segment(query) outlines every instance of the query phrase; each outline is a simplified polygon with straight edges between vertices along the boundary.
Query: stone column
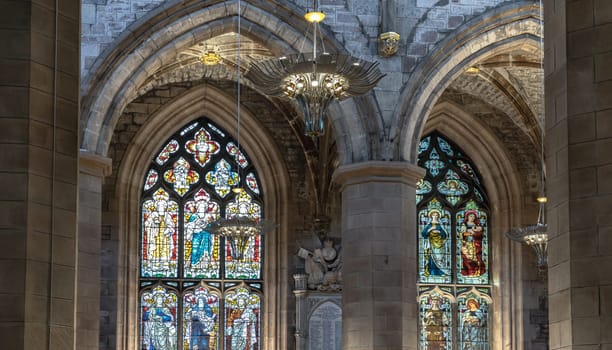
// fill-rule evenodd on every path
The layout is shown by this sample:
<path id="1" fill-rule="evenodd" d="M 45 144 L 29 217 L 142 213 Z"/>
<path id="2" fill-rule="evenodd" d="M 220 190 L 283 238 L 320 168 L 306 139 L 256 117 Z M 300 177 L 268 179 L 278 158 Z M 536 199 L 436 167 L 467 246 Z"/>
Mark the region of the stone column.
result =
<path id="1" fill-rule="evenodd" d="M 79 52 L 79 1 L 10 1 L 3 1 L 0 7 L 0 109 L 0 211 L 0 349 L 73 349 L 75 320 L 75 261 L 77 216 Z"/>
<path id="2" fill-rule="evenodd" d="M 76 306 L 77 312 L 76 349 L 99 349 L 100 298 L 100 273 L 102 193 L 103 178 L 109 175 L 112 168 L 111 159 L 92 154 L 81 152 L 79 160 L 79 205 L 78 228 L 77 265 L 77 283 Z"/>
<path id="3" fill-rule="evenodd" d="M 308 292 L 306 287 L 308 275 L 304 274 L 294 274 L 294 288 L 293 292 L 296 299 L 296 328 L 295 332 L 296 350 L 307 350 L 307 345 L 306 341 L 308 336 L 308 325 L 306 311 L 305 298 Z"/>
<path id="4" fill-rule="evenodd" d="M 343 350 L 417 349 L 416 239 L 416 207 L 415 192 L 417 180 L 424 176 L 424 170 L 409 163 L 372 161 L 342 166 L 334 174 L 334 180 L 342 185 L 342 232 L 343 254 Z"/>
<path id="5" fill-rule="evenodd" d="M 612 2 L 607 0 L 545 1 L 545 43 L 547 162 L 549 209 L 549 303 L 550 349 L 612 349 L 612 131 Z"/>

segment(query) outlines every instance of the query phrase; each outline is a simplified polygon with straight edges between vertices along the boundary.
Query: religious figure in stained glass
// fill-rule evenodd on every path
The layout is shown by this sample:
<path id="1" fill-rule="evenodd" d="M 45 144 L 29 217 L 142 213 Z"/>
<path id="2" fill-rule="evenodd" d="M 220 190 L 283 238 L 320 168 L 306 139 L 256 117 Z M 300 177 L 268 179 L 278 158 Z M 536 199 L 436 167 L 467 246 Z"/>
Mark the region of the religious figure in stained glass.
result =
<path id="1" fill-rule="evenodd" d="M 164 178 L 166 182 L 173 184 L 174 190 L 182 197 L 189 189 L 191 185 L 199 181 L 199 176 L 197 172 L 192 170 L 190 165 L 184 158 L 180 157 L 174 164 L 173 168 L 168 170 L 164 174 Z"/>
<path id="2" fill-rule="evenodd" d="M 145 201 L 143 205 L 143 228 L 142 275 L 149 277 L 155 276 L 164 277 L 177 277 L 177 254 L 178 224 L 177 220 L 178 212 L 178 207 L 177 203 L 169 199 L 168 195 L 162 188 L 155 192 L 152 199 Z"/>
<path id="3" fill-rule="evenodd" d="M 219 196 L 224 197 L 230 192 L 231 188 L 237 185 L 239 181 L 239 176 L 237 172 L 231 171 L 231 166 L 225 159 L 221 159 L 215 166 L 213 171 L 209 171 L 206 175 L 206 182 L 214 187 Z"/>
<path id="4" fill-rule="evenodd" d="M 451 300 L 443 294 L 435 291 L 429 294 L 423 295 L 419 299 L 421 319 L 420 334 L 421 349 L 434 350 L 452 350 L 452 311 Z"/>
<path id="5" fill-rule="evenodd" d="M 238 278 L 242 279 L 249 278 L 259 278 L 261 262 L 260 256 L 261 248 L 261 237 L 259 235 L 241 239 L 235 239 L 226 241 L 226 248 L 225 273 L 232 278 Z M 226 209 L 226 217 L 231 218 L 237 216 L 247 216 L 252 219 L 257 220 L 261 219 L 261 208 L 259 204 L 255 203 L 247 192 L 243 190 L 239 192 L 234 201 L 227 204 Z"/>
<path id="6" fill-rule="evenodd" d="M 420 280 L 424 282 L 450 282 L 451 274 L 450 238 L 449 233 L 449 213 L 441 207 L 440 203 L 435 198 L 428 204 L 428 209 L 421 211 L 419 216 L 420 226 L 420 240 L 419 248 L 423 266 L 420 270 Z"/>
<path id="7" fill-rule="evenodd" d="M 424 179 L 420 179 L 417 183 L 416 194 L 416 200 L 418 204 L 423 198 L 423 194 L 424 195 L 428 193 L 432 191 L 432 186 L 430 182 Z"/>
<path id="8" fill-rule="evenodd" d="M 177 311 L 177 297 L 175 293 L 169 292 L 162 287 L 157 287 L 151 291 L 143 293 L 141 298 L 142 326 L 141 325 L 142 333 L 142 349 L 151 350 L 177 350 L 177 321 L 176 317 Z"/>
<path id="9" fill-rule="evenodd" d="M 139 350 L 259 350 L 261 294 L 257 294 L 262 289 L 263 241 L 261 236 L 250 237 L 242 242 L 210 234 L 210 224 L 222 216 L 229 218 L 244 215 L 256 220 L 262 219 L 262 201 L 257 173 L 246 154 L 236 145 L 229 135 L 207 118 L 203 117 L 192 121 L 175 133 L 152 159 L 141 186 L 140 265 L 140 285 Z M 241 193 L 233 194 L 232 187 L 244 189 Z M 248 175 L 240 177 L 238 169 Z"/>
<path id="10" fill-rule="evenodd" d="M 193 292 L 187 292 L 183 299 L 183 309 L 184 321 L 183 326 L 184 332 L 183 336 L 184 340 L 184 350 L 210 350 L 217 349 L 218 320 L 219 306 L 219 299 L 216 295 L 209 293 L 206 288 L 200 287 Z"/>
<path id="11" fill-rule="evenodd" d="M 445 196 L 447 201 L 453 206 L 457 204 L 461 199 L 463 195 L 467 194 L 469 190 L 468 184 L 463 181 L 459 178 L 458 174 L 451 170 L 448 170 L 444 178 L 444 181 L 439 182 L 437 186 L 438 191 Z"/>
<path id="12" fill-rule="evenodd" d="M 453 347 L 459 350 L 489 350 L 488 309 L 491 303 L 488 226 L 488 206 L 486 192 L 476 168 L 460 149 L 436 131 L 420 140 L 418 151 L 418 164 L 427 169 L 425 177 L 418 183 L 416 192 L 418 223 L 419 257 L 420 349 L 449 350 Z M 453 310 L 455 299 L 458 306 Z"/>
<path id="13" fill-rule="evenodd" d="M 460 350 L 485 350 L 489 349 L 488 335 L 489 331 L 488 320 L 488 304 L 490 297 L 474 292 L 470 292 L 460 295 L 457 299 L 457 310 L 459 321 L 459 329 L 458 333 Z"/>
<path id="14" fill-rule="evenodd" d="M 259 350 L 259 323 L 260 299 L 257 294 L 250 294 L 246 288 L 240 287 L 233 293 L 227 293 L 226 298 L 225 310 L 226 318 L 226 350 Z"/>
<path id="15" fill-rule="evenodd" d="M 213 155 L 219 153 L 220 147 L 219 143 L 211 139 L 210 133 L 203 128 L 195 133 L 194 139 L 187 141 L 185 145 L 187 152 L 193 155 L 195 160 L 200 166 L 204 167 L 209 161 Z"/>
<path id="16" fill-rule="evenodd" d="M 219 278 L 219 237 L 211 235 L 208 229 L 210 223 L 219 218 L 219 204 L 210 200 L 210 196 L 204 189 L 200 189 L 194 196 L 194 201 L 190 201 L 185 204 L 185 234 L 184 238 L 185 244 L 185 260 L 184 264 L 186 277 L 211 278 Z"/>
<path id="17" fill-rule="evenodd" d="M 467 277 L 479 277 L 485 274 L 487 267 L 483 259 L 483 240 L 485 237 L 485 228 L 481 222 L 481 216 L 475 203 L 471 200 L 466 206 L 466 210 L 459 212 L 457 220 L 461 259 L 461 275 Z M 486 216 L 482 215 L 482 219 L 486 221 Z"/>

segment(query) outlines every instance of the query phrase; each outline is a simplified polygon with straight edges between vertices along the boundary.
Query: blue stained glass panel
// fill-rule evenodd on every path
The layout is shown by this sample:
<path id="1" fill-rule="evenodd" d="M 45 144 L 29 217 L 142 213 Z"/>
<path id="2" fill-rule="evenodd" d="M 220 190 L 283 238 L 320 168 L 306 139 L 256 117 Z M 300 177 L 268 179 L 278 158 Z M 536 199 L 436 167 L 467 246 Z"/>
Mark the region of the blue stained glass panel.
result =
<path id="1" fill-rule="evenodd" d="M 457 299 L 458 329 L 457 333 L 459 346 L 460 349 L 487 350 L 490 348 L 489 339 L 489 299 L 473 292 L 460 295 Z"/>
<path id="2" fill-rule="evenodd" d="M 184 350 L 209 350 L 218 349 L 219 319 L 219 307 L 220 309 L 219 297 L 215 294 L 209 292 L 205 287 L 199 287 L 194 290 L 186 292 L 183 298 L 183 346 Z"/>
<path id="3" fill-rule="evenodd" d="M 440 193 L 446 196 L 446 200 L 453 206 L 457 204 L 461 199 L 463 195 L 467 194 L 469 190 L 469 186 L 465 182 L 461 180 L 457 173 L 449 169 L 445 175 L 444 180 L 438 183 L 437 188 Z"/>
<path id="4" fill-rule="evenodd" d="M 450 283 L 452 278 L 452 249 L 450 213 L 447 209 L 443 208 L 438 200 L 435 198 L 428 203 L 427 208 L 420 210 L 418 214 L 419 250 L 419 282 L 426 283 Z"/>
<path id="5" fill-rule="evenodd" d="M 452 157 L 454 153 L 450 144 L 440 137 L 438 137 L 437 140 L 438 140 L 438 144 L 441 150 L 445 153 L 450 157 Z"/>
<path id="6" fill-rule="evenodd" d="M 431 174 L 431 175 L 435 177 L 439 175 L 440 171 L 440 170 L 445 168 L 445 166 L 444 162 L 440 160 L 440 157 L 435 148 L 433 149 L 432 149 L 429 155 L 429 158 L 425 163 L 426 168 L 428 169 Z"/>
<path id="7" fill-rule="evenodd" d="M 418 203 L 422 200 L 423 196 L 424 195 L 431 192 L 432 188 L 432 186 L 430 182 L 426 180 L 422 179 L 417 182 L 416 194 L 417 202 Z"/>
<path id="8" fill-rule="evenodd" d="M 240 287 L 235 290 L 229 291 L 225 297 L 225 349 L 230 350 L 260 350 L 260 314 L 261 302 L 258 294 L 249 292 L 248 288 Z"/>
<path id="9" fill-rule="evenodd" d="M 418 154 L 419 156 L 429 148 L 430 142 L 430 138 L 429 136 L 424 138 L 420 141 L 418 148 Z"/>
<path id="10" fill-rule="evenodd" d="M 141 336 L 140 341 L 141 345 L 141 349 L 152 350 L 178 350 L 177 333 L 177 294 L 160 286 L 151 290 L 143 292 L 140 299 L 141 321 Z"/>

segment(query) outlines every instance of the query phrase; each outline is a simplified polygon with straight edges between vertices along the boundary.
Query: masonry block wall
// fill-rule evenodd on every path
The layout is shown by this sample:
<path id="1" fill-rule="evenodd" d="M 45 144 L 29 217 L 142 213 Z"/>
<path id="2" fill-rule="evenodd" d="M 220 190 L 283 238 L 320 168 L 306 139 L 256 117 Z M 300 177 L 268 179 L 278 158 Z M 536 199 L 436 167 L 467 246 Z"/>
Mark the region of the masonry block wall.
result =
<path id="1" fill-rule="evenodd" d="M 591 348 L 612 349 L 612 273 L 612 183 L 609 178 L 612 172 L 612 73 L 609 66 L 612 61 L 612 2 L 599 0 L 561 1 L 545 1 L 546 39 L 546 99 L 547 157 L 551 191 L 549 215 L 551 241 L 549 247 L 550 349 Z"/>
<path id="2" fill-rule="evenodd" d="M 0 42 L 4 43 L 0 57 L 0 181 L 3 185 L 0 197 L 0 291 L 0 335 L 2 349 L 71 349 L 74 345 L 75 314 L 75 285 L 77 209 L 78 140 L 78 102 L 79 80 L 78 57 L 80 3 L 75 1 L 5 1 L 0 6 Z"/>

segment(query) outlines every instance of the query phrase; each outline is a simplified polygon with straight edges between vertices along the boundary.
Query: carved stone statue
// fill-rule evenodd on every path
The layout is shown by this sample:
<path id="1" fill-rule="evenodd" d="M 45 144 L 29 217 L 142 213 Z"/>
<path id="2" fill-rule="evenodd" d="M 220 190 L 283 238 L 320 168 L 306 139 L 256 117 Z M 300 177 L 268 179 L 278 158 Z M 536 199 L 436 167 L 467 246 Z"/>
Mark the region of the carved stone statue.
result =
<path id="1" fill-rule="evenodd" d="M 304 248 L 300 248 L 297 255 L 305 260 L 305 270 L 308 275 L 308 288 L 312 290 L 327 291 L 340 291 L 342 288 L 342 260 L 341 253 L 334 246 L 334 241 L 330 238 L 323 239 L 323 246 L 314 250 L 312 252 Z"/>

